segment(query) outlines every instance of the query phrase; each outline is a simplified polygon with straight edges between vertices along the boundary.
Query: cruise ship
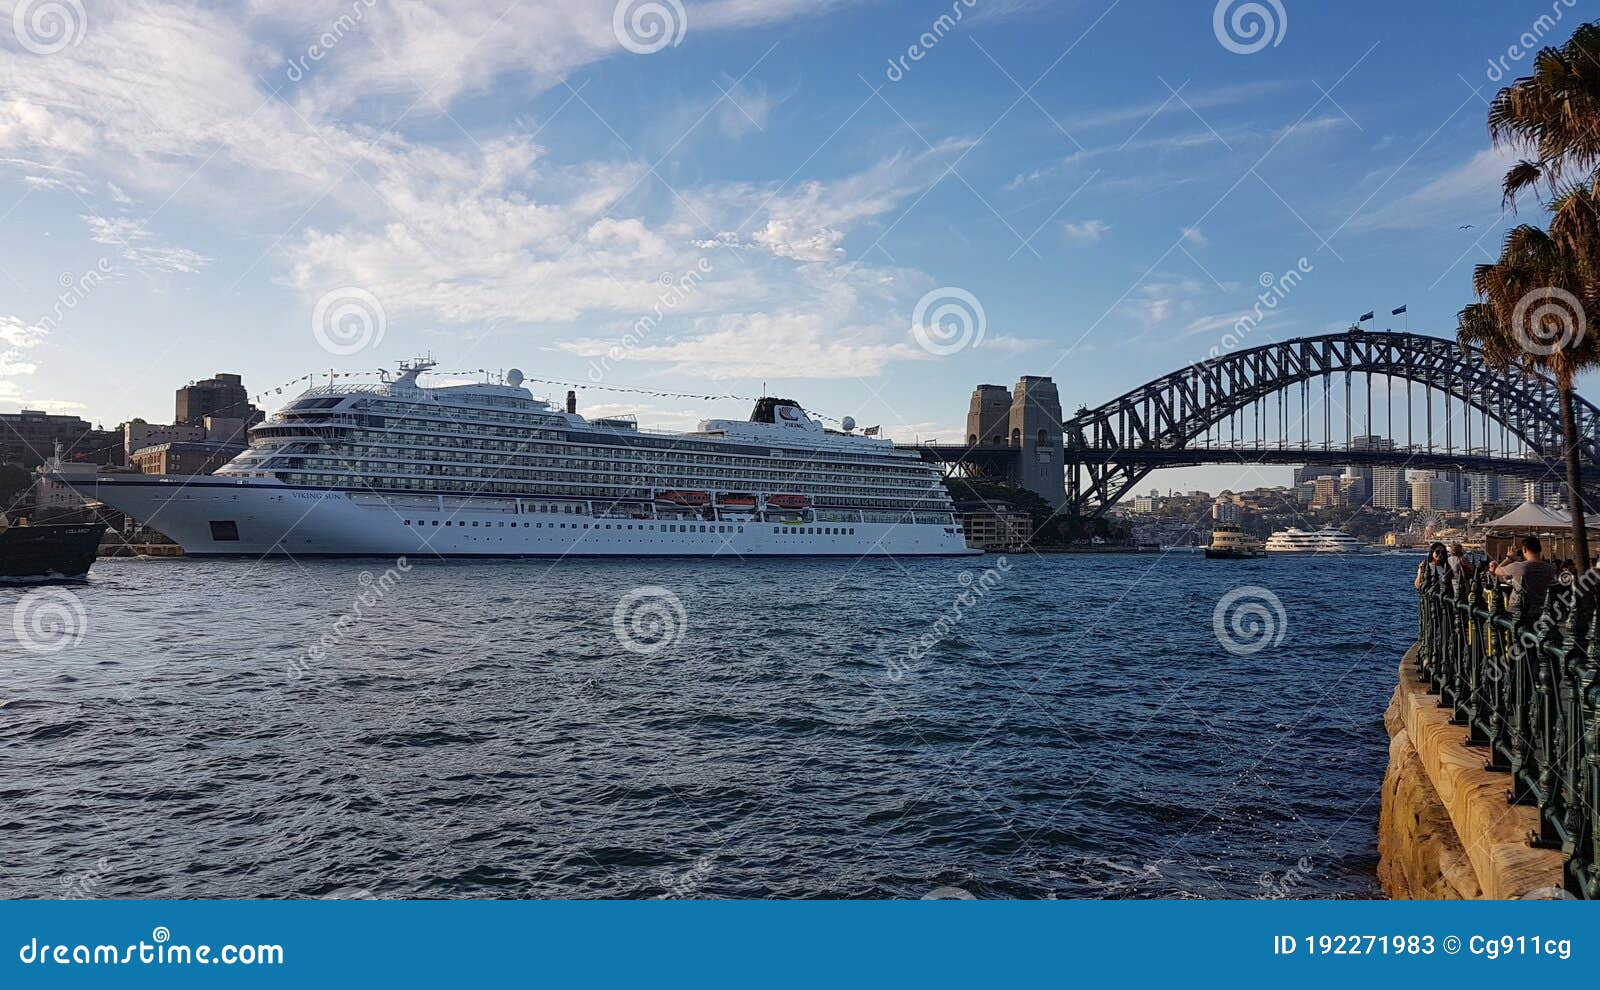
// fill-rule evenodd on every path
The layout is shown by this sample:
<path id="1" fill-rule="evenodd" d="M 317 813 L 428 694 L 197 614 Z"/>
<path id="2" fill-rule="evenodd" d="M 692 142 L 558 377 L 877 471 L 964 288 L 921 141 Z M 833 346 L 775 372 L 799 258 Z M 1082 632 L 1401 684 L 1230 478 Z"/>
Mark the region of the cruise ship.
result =
<path id="1" fill-rule="evenodd" d="M 632 418 L 586 418 L 578 414 L 570 392 L 565 411 L 533 396 L 515 369 L 495 383 L 424 386 L 418 379 L 435 365 L 427 360 L 408 362 L 381 384 L 312 387 L 250 431 L 248 449 L 210 476 L 108 475 L 59 479 L 171 537 L 190 555 L 558 557 L 571 556 L 950 556 L 971 554 L 938 469 L 889 441 L 824 427 L 795 401 L 760 398 L 749 420 L 704 420 L 694 432 L 672 433 L 642 430 Z"/>
<path id="2" fill-rule="evenodd" d="M 1360 553 L 1363 547 L 1355 538 L 1337 528 L 1325 527 L 1314 531 L 1307 531 L 1295 528 L 1277 531 L 1270 535 L 1263 548 L 1269 553 Z"/>

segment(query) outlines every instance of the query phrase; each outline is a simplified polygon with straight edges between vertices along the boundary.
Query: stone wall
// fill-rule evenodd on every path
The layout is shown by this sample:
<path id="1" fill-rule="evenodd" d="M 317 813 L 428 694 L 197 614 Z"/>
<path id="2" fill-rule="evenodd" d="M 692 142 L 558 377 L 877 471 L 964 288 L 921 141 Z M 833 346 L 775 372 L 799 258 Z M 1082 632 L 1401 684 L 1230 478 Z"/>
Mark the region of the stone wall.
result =
<path id="1" fill-rule="evenodd" d="M 1508 804 L 1509 775 L 1485 770 L 1486 748 L 1466 746 L 1466 728 L 1450 724 L 1450 711 L 1441 708 L 1416 670 L 1413 650 L 1400 665 L 1397 688 L 1384 719 L 1391 739 L 1389 766 L 1383 783 L 1378 838 L 1380 883 L 1391 898 L 1417 899 L 1516 898 L 1560 884 L 1562 861 L 1560 851 L 1534 849 L 1525 840 L 1537 827 L 1537 810 Z"/>

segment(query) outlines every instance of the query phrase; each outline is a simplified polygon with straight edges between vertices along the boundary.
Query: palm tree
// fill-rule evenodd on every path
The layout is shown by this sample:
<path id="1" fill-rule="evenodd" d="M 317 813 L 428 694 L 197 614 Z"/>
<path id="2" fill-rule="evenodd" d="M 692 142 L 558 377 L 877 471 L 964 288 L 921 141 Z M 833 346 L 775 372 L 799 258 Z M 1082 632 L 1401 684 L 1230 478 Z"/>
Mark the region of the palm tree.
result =
<path id="1" fill-rule="evenodd" d="M 1508 232 L 1499 262 L 1477 267 L 1473 281 L 1481 302 L 1461 311 L 1458 338 L 1481 345 L 1491 364 L 1549 372 L 1556 379 L 1560 403 L 1569 504 L 1572 508 L 1575 551 L 1584 570 L 1589 564 L 1578 461 L 1579 437 L 1573 407 L 1573 383 L 1578 373 L 1600 365 L 1600 325 L 1591 333 L 1584 316 L 1600 313 L 1600 184 L 1600 23 L 1580 25 L 1564 45 L 1542 49 L 1535 57 L 1532 73 L 1503 88 L 1489 105 L 1488 129 L 1495 147 L 1515 146 L 1532 151 L 1534 157 L 1512 166 L 1503 181 L 1503 204 L 1514 208 L 1518 196 L 1544 183 L 1555 196 L 1549 233 L 1524 224 Z"/>
<path id="2" fill-rule="evenodd" d="M 1476 267 L 1473 280 L 1480 302 L 1465 307 L 1458 316 L 1458 339 L 1464 347 L 1479 347 L 1487 364 L 1498 369 L 1548 373 L 1555 381 L 1558 394 L 1575 561 L 1584 572 L 1591 566 L 1586 529 L 1579 454 L 1580 436 L 1574 407 L 1574 381 L 1580 370 L 1600 364 L 1600 333 L 1590 333 L 1583 314 L 1600 311 L 1595 279 L 1588 273 L 1595 260 L 1567 249 L 1568 239 L 1579 236 L 1588 222 L 1582 213 L 1593 206 L 1589 191 L 1571 192 L 1557 201 L 1570 211 L 1565 219 L 1557 215 L 1560 236 L 1524 223 L 1507 232 L 1498 261 Z"/>
<path id="3" fill-rule="evenodd" d="M 1520 162 L 1507 173 L 1503 188 L 1505 205 L 1514 205 L 1517 195 L 1545 181 L 1552 191 L 1572 176 L 1590 176 L 1600 164 L 1600 23 L 1581 25 L 1563 46 L 1542 49 L 1535 58 L 1532 74 L 1505 86 L 1491 102 L 1488 113 L 1489 134 L 1496 147 L 1514 146 L 1532 150 L 1534 158 Z"/>

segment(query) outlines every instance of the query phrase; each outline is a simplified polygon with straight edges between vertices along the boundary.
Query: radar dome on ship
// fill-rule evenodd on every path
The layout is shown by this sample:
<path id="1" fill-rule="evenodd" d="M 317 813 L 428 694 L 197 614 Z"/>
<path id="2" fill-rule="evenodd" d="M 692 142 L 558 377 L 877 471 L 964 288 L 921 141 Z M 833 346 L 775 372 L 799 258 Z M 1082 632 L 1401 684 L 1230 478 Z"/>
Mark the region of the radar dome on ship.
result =
<path id="1" fill-rule="evenodd" d="M 507 372 L 506 379 L 507 383 L 513 387 L 518 387 L 524 382 L 524 373 L 519 369 L 514 368 Z"/>
<path id="2" fill-rule="evenodd" d="M 856 426 L 856 422 L 854 418 L 850 416 L 845 416 L 841 423 L 844 431 L 849 432 L 854 430 Z"/>

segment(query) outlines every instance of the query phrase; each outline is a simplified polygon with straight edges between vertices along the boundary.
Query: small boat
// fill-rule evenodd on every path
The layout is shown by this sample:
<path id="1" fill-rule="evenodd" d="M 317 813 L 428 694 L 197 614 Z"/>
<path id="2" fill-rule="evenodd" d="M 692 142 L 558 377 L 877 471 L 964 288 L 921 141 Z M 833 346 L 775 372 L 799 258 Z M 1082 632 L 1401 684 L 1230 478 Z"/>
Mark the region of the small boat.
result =
<path id="1" fill-rule="evenodd" d="M 756 499 L 749 495 L 723 495 L 718 500 L 720 505 L 726 508 L 739 509 L 754 509 L 756 505 Z"/>
<path id="2" fill-rule="evenodd" d="M 766 502 L 769 507 L 780 509 L 805 509 L 811 504 L 808 497 L 801 495 L 773 495 L 767 497 Z"/>
<path id="3" fill-rule="evenodd" d="M 1209 559 L 1253 559 L 1263 557 L 1267 554 L 1258 541 L 1245 534 L 1241 527 L 1235 524 L 1219 524 L 1214 527 L 1212 543 L 1205 548 L 1205 556 Z"/>
<path id="4" fill-rule="evenodd" d="M 61 580 L 79 580 L 85 578 L 98 553 L 100 539 L 107 527 L 103 522 L 33 525 L 24 522 L 11 526 L 0 513 L 0 581 L 9 582 Z"/>

